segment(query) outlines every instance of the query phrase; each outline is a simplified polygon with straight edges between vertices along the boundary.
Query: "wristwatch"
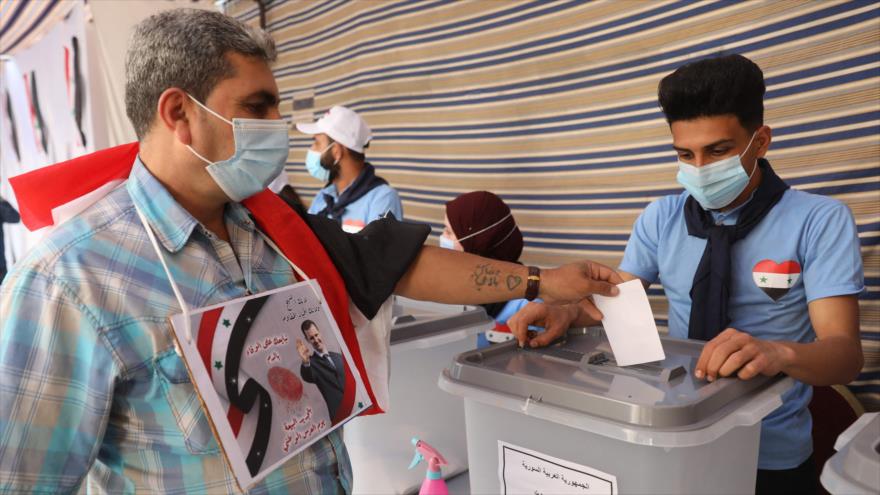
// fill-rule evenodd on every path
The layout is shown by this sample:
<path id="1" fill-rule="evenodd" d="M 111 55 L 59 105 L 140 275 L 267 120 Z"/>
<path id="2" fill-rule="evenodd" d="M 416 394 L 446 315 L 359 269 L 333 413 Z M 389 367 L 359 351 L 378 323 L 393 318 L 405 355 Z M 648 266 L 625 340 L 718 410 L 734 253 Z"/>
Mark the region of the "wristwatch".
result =
<path id="1" fill-rule="evenodd" d="M 539 268 L 534 266 L 528 266 L 528 272 L 527 285 L 525 295 L 525 299 L 532 301 L 538 297 L 541 278 Z"/>

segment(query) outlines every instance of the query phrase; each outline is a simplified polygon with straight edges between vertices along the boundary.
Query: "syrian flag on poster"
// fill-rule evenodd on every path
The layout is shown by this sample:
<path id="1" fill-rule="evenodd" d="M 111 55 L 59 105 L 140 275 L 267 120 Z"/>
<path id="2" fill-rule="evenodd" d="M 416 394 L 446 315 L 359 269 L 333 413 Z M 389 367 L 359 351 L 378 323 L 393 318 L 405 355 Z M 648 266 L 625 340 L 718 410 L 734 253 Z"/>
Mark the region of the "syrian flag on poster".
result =
<path id="1" fill-rule="evenodd" d="M 785 295 L 795 285 L 799 278 L 801 273 L 801 266 L 795 261 L 789 260 L 778 263 L 772 260 L 767 259 L 759 262 L 753 267 L 753 279 L 756 285 L 771 298 L 776 301 Z"/>
<path id="2" fill-rule="evenodd" d="M 331 313 L 326 309 L 323 297 L 312 281 L 299 283 L 197 310 L 193 313 L 172 315 L 170 319 L 178 347 L 190 370 L 191 377 L 219 442 L 240 487 L 245 490 L 313 443 L 370 407 L 370 397 Z M 319 331 L 317 343 L 338 361 L 331 373 L 318 362 L 308 368 L 301 353 L 306 339 L 314 350 L 315 343 L 301 333 L 303 322 L 308 322 Z M 192 340 L 181 335 L 187 321 L 191 324 Z M 308 378 L 303 374 L 305 369 L 311 369 Z"/>
<path id="3" fill-rule="evenodd" d="M 196 343 L 202 362 L 218 394 L 222 408 L 226 411 L 227 418 L 241 450 L 246 455 L 248 466 L 254 474 L 259 471 L 267 448 L 271 424 L 259 414 L 245 414 L 242 409 L 234 405 L 230 395 L 235 393 L 237 402 L 241 400 L 238 393 L 241 385 L 255 382 L 248 376 L 240 366 L 240 361 L 232 356 L 241 356 L 242 345 L 231 347 L 233 334 L 233 329 L 246 335 L 255 319 L 254 311 L 245 311 L 248 305 L 235 304 L 207 311 L 195 318 L 199 320 L 192 323 L 198 327 Z M 268 394 L 263 390 L 259 395 L 263 402 L 268 400 Z M 258 386 L 256 390 L 263 388 Z"/>

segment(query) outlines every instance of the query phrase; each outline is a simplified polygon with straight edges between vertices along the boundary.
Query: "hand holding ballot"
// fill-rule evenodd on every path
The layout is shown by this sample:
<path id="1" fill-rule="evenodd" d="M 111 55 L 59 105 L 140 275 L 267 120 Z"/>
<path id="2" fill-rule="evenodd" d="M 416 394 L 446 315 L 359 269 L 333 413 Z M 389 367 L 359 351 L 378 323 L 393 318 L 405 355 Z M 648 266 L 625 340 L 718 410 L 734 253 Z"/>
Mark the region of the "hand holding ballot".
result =
<path id="1" fill-rule="evenodd" d="M 570 326 L 587 326 L 602 322 L 618 364 L 622 366 L 632 365 L 661 360 L 665 357 L 644 287 L 640 281 L 633 279 L 618 285 L 618 296 L 612 297 L 597 294 L 576 304 L 561 306 L 533 303 L 526 306 L 508 321 L 508 325 L 521 346 L 540 347 L 548 344 L 565 333 Z M 528 339 L 527 332 L 529 325 L 545 326 L 545 331 L 533 339 Z"/>
<path id="2" fill-rule="evenodd" d="M 540 297 L 546 302 L 551 304 L 572 303 L 583 301 L 585 305 L 592 306 L 588 299 L 583 299 L 593 294 L 600 294 L 604 296 L 616 296 L 618 292 L 616 285 L 624 281 L 619 274 L 609 267 L 592 261 L 583 261 L 564 265 L 557 268 L 543 271 Z M 597 311 L 592 314 L 602 317 Z"/>
<path id="3" fill-rule="evenodd" d="M 507 324 L 520 346 L 539 347 L 546 346 L 564 334 L 570 327 L 584 327 L 600 324 L 604 316 L 595 303 L 592 294 L 614 298 L 621 292 L 618 285 L 634 279 L 627 274 L 623 276 L 612 269 L 600 264 L 587 261 L 564 266 L 557 269 L 562 274 L 570 275 L 573 267 L 580 266 L 584 271 L 586 277 L 605 281 L 605 285 L 614 285 L 614 294 L 609 290 L 587 292 L 586 297 L 566 299 L 570 294 L 553 299 L 545 297 L 543 301 L 556 304 L 549 304 L 532 302 L 525 306 L 508 320 Z M 532 325 L 542 327 L 546 330 L 530 339 L 529 330 Z M 571 304 L 558 304 L 559 301 L 567 301 Z"/>

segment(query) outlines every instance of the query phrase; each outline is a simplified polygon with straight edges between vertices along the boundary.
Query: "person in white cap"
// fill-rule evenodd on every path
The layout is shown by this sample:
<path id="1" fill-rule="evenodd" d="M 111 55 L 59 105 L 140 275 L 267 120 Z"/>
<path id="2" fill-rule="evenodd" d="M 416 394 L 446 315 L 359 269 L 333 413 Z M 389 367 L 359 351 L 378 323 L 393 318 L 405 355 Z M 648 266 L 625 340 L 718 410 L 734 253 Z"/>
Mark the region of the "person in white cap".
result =
<path id="1" fill-rule="evenodd" d="M 341 224 L 346 232 L 357 232 L 374 220 L 390 215 L 399 220 L 403 217 L 402 205 L 398 193 L 382 178 L 376 175 L 374 167 L 365 159 L 365 150 L 372 138 L 369 126 L 357 113 L 343 106 L 334 106 L 321 118 L 313 123 L 297 123 L 298 131 L 314 136 L 313 144 L 307 152 L 305 164 L 309 174 L 327 184 L 316 196 L 309 209 L 309 213 L 334 219 Z"/>

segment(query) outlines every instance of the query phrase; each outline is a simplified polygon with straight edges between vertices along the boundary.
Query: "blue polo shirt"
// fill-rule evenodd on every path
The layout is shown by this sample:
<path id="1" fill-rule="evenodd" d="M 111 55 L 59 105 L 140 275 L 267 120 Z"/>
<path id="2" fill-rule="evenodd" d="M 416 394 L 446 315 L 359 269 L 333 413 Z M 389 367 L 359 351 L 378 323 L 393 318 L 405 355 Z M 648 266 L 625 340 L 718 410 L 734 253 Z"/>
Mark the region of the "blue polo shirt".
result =
<path id="1" fill-rule="evenodd" d="M 864 289 L 863 272 L 855 221 L 848 207 L 834 199 L 789 188 L 778 203 L 746 237 L 733 245 L 731 254 L 732 286 L 729 304 L 730 326 L 761 339 L 807 343 L 815 340 L 816 336 L 809 317 L 807 305 L 813 300 L 833 296 L 857 294 Z M 636 221 L 619 268 L 646 281 L 662 283 L 669 303 L 669 333 L 675 338 L 687 338 L 691 302 L 689 294 L 695 273 L 707 240 L 688 235 L 683 208 L 689 193 L 684 192 L 679 195 L 663 197 L 651 203 Z M 807 407 L 812 395 L 812 387 L 797 381 L 795 387 L 783 396 L 783 405 L 764 419 L 762 426 L 758 468 L 775 470 L 796 468 L 812 454 L 811 418 Z M 725 213 L 713 212 L 716 223 L 735 224 L 742 206 Z"/>
<path id="2" fill-rule="evenodd" d="M 357 232 L 371 222 L 384 216 L 389 212 L 398 220 L 403 220 L 403 213 L 402 204 L 397 191 L 388 185 L 384 184 L 373 188 L 365 195 L 347 206 L 341 220 L 343 229 L 349 232 Z M 319 191 L 308 210 L 309 214 L 316 214 L 323 210 L 327 204 L 324 197 L 325 193 L 338 201 L 339 194 L 335 185 L 331 184 Z"/>

